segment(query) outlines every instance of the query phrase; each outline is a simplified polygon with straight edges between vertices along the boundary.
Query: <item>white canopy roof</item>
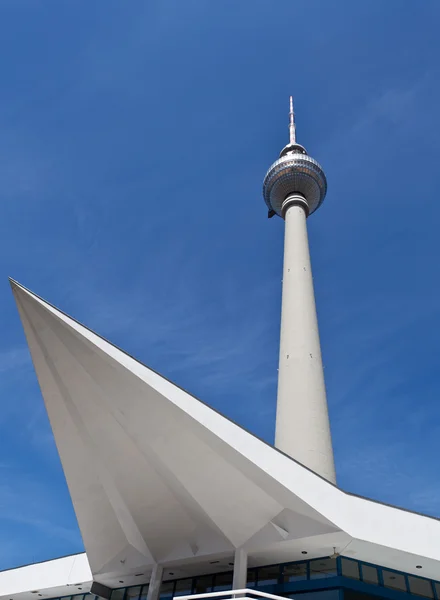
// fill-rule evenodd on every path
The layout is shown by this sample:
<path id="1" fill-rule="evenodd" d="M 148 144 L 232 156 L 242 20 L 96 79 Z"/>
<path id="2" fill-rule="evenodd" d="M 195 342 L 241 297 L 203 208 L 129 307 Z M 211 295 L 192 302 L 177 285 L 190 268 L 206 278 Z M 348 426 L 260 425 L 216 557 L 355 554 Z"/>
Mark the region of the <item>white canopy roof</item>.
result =
<path id="1" fill-rule="evenodd" d="M 11 282 L 53 431 L 94 579 L 114 588 L 120 578 L 151 569 L 155 562 L 187 572 L 207 572 L 220 569 L 209 565 L 214 560 L 230 561 L 235 548 L 244 547 L 249 553 L 250 564 L 267 564 L 304 558 L 301 552 L 306 550 L 308 557 L 332 555 L 333 547 L 347 556 L 436 579 L 440 571 L 440 521 L 354 496 L 346 493 L 254 436 L 18 284 Z"/>

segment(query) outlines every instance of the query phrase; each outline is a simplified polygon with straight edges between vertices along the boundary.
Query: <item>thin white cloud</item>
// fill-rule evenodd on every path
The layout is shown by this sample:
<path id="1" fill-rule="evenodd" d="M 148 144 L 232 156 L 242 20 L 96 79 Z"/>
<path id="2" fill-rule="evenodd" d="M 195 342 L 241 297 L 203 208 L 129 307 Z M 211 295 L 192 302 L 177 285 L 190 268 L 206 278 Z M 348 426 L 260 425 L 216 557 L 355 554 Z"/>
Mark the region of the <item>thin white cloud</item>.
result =
<path id="1" fill-rule="evenodd" d="M 0 351 L 0 373 L 6 373 L 18 369 L 22 369 L 27 366 L 31 366 L 31 361 L 28 349 L 27 347 L 19 347 L 6 350 Z"/>

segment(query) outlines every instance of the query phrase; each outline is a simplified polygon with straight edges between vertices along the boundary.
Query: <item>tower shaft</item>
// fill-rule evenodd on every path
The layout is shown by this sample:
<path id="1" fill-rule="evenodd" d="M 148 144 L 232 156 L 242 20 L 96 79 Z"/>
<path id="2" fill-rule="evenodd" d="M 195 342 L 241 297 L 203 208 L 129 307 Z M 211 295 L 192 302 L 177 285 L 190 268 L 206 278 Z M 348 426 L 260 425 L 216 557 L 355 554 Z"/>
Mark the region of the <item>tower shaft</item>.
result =
<path id="1" fill-rule="evenodd" d="M 331 437 L 315 301 L 306 222 L 307 215 L 303 202 L 303 198 L 299 195 L 297 203 L 293 196 L 291 202 L 286 202 L 287 208 L 285 214 L 285 236 L 279 370 L 275 444 L 277 448 L 333 483 L 336 481 Z"/>

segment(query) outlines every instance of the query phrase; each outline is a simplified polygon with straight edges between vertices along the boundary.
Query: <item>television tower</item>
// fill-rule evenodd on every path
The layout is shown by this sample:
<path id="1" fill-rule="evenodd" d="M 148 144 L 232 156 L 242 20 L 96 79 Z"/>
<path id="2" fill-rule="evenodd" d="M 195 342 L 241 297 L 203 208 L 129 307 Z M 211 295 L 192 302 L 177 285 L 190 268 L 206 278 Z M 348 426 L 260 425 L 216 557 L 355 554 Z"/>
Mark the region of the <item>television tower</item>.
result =
<path id="1" fill-rule="evenodd" d="M 331 482 L 336 483 L 334 462 L 315 301 L 307 232 L 306 220 L 323 202 L 327 189 L 326 177 L 320 164 L 308 155 L 304 147 L 296 142 L 296 132 L 292 97 L 290 97 L 290 117 L 289 124 L 290 140 L 266 174 L 263 186 L 263 195 L 269 211 L 268 216 L 278 215 L 285 220 L 285 235 L 279 365 L 275 446 L 285 453 Z"/>

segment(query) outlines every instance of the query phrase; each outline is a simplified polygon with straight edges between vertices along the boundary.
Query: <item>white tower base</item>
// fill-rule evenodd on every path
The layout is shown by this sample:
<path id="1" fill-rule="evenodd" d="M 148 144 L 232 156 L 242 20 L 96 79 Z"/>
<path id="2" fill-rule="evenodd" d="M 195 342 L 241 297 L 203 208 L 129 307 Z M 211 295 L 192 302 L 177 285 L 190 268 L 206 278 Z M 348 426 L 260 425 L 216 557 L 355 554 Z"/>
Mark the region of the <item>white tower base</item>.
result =
<path id="1" fill-rule="evenodd" d="M 327 405 L 314 293 L 306 221 L 307 216 L 304 198 L 300 195 L 289 197 L 285 203 L 285 238 L 280 349 L 275 446 L 282 451 L 331 482 L 336 483 L 333 453 Z"/>

